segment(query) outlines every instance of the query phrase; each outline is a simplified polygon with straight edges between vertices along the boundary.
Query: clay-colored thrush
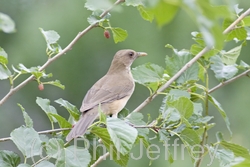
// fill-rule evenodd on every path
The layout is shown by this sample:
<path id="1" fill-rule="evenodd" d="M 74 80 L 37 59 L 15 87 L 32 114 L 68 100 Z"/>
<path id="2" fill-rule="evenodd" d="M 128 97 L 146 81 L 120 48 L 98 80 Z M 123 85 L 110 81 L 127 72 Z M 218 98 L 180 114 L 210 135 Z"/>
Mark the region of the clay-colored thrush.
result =
<path id="1" fill-rule="evenodd" d="M 131 96 L 134 90 L 135 85 L 130 69 L 131 65 L 135 59 L 141 56 L 146 56 L 147 54 L 143 52 L 136 52 L 132 50 L 119 50 L 115 55 L 113 59 L 110 67 L 106 75 L 105 75 L 94 84 L 87 93 L 84 98 L 80 110 L 82 114 L 80 118 L 66 138 L 67 141 L 77 137 L 84 134 L 88 128 L 98 116 L 98 109 L 100 103 L 101 109 L 104 113 L 108 115 L 112 115 L 112 117 L 117 117 L 118 113 L 122 110 Z"/>

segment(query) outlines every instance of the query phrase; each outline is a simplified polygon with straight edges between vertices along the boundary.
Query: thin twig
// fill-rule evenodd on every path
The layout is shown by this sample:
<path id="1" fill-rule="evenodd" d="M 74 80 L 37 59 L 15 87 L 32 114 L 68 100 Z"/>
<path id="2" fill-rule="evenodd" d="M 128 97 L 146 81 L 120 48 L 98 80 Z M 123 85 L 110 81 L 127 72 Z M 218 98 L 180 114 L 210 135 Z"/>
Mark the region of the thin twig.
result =
<path id="1" fill-rule="evenodd" d="M 250 8 L 242 14 L 229 26 L 223 31 L 223 34 L 226 34 L 233 30 L 239 22 L 243 20 L 243 18 L 244 18 L 249 15 L 250 15 Z"/>
<path id="2" fill-rule="evenodd" d="M 104 160 L 106 160 L 106 158 L 111 154 L 108 152 L 98 158 L 90 167 L 95 167 L 101 162 Z"/>
<path id="3" fill-rule="evenodd" d="M 136 108 L 133 112 L 137 112 L 141 110 L 143 108 L 155 98 L 158 94 L 166 89 L 179 77 L 180 77 L 183 72 L 184 72 L 190 67 L 201 57 L 208 51 L 211 49 L 208 47 L 206 47 L 201 51 L 192 59 L 179 70 L 171 79 L 158 89 L 157 93 L 156 93 L 152 96 L 149 97 Z"/>
<path id="4" fill-rule="evenodd" d="M 212 48 L 205 47 L 202 51 L 201 51 L 192 59 L 177 73 L 167 82 L 162 86 L 158 89 L 157 93 L 156 93 L 152 96 L 150 96 L 139 105 L 133 112 L 137 112 L 141 110 L 143 108 L 149 103 L 161 92 L 168 88 L 181 74 L 185 71 L 195 62 L 208 51 Z M 223 31 L 223 34 L 226 34 L 233 30 L 236 25 L 245 17 L 250 14 L 250 8 L 245 12 L 237 19 Z"/>
<path id="5" fill-rule="evenodd" d="M 244 76 L 248 76 L 250 72 L 250 70 L 248 70 L 244 72 L 228 80 L 224 82 L 222 82 L 216 86 L 212 88 L 207 92 L 210 93 L 211 93 L 220 88 L 230 83 L 231 83 L 236 80 Z"/>
<path id="6" fill-rule="evenodd" d="M 70 128 L 61 128 L 59 129 L 47 130 L 38 132 L 38 134 L 50 134 L 63 131 L 70 130 L 72 129 Z M 12 137 L 8 137 L 4 138 L 1 138 L 0 141 L 1 142 L 7 141 L 12 139 L 10 138 Z"/>
<path id="7" fill-rule="evenodd" d="M 43 161 L 49 159 L 51 157 L 48 155 L 44 157 L 39 160 L 32 165 L 31 167 L 34 167 Z"/>
<path id="8" fill-rule="evenodd" d="M 76 36 L 62 51 L 51 58 L 49 58 L 45 64 L 41 67 L 40 67 L 39 71 L 41 71 L 43 70 L 54 61 L 70 50 L 72 49 L 72 48 L 79 39 L 89 31 L 93 28 L 96 27 L 97 27 L 98 23 L 90 25 L 85 29 L 76 35 Z M 34 79 L 34 76 L 32 75 L 29 77 L 17 86 L 13 88 L 11 88 L 9 92 L 2 98 L 0 102 L 0 106 L 12 95 L 23 87 L 28 83 Z M 110 10 L 111 10 L 117 5 L 125 1 L 123 0 L 117 0 L 112 7 L 111 7 L 103 12 L 100 16 L 100 18 L 102 18 L 106 15 L 107 15 Z"/>

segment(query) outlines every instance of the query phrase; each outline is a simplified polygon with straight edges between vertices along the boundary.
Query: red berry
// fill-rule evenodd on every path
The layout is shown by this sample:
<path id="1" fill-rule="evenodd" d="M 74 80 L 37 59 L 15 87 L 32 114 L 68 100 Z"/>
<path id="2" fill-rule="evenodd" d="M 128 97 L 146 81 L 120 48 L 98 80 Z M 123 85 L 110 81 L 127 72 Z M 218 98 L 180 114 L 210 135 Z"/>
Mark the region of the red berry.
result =
<path id="1" fill-rule="evenodd" d="M 38 86 L 38 88 L 40 91 L 44 90 L 44 86 L 41 82 Z"/>
<path id="2" fill-rule="evenodd" d="M 110 34 L 108 30 L 105 30 L 104 33 L 104 37 L 108 39 L 110 38 Z"/>

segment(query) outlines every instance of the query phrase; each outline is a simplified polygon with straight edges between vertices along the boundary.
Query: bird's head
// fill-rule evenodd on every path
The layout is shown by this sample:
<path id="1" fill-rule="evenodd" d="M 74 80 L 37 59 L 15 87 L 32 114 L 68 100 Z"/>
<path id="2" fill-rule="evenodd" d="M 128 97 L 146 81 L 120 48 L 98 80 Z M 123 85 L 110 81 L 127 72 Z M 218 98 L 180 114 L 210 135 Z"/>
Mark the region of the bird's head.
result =
<path id="1" fill-rule="evenodd" d="M 116 53 L 114 57 L 111 65 L 111 69 L 115 70 L 119 70 L 121 68 L 130 68 L 130 67 L 135 59 L 139 58 L 137 57 L 145 56 L 148 54 L 144 52 L 137 52 L 133 50 L 129 49 L 124 49 L 126 50 L 120 50 Z"/>

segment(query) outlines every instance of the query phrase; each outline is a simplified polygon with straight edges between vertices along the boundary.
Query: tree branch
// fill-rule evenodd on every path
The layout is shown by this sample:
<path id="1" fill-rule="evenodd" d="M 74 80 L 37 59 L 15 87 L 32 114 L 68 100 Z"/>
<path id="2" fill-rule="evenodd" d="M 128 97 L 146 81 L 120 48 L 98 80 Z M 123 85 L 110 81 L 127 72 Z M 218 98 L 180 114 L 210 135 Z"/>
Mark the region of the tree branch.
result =
<path id="1" fill-rule="evenodd" d="M 137 108 L 133 110 L 133 112 L 137 112 L 141 110 L 143 108 L 155 98 L 158 94 L 166 89 L 185 71 L 194 63 L 208 51 L 212 49 L 207 46 L 201 51 L 192 59 L 182 68 L 167 82 L 162 86 L 160 87 L 156 93 L 150 96 L 140 104 Z M 233 30 L 238 23 L 245 17 L 250 14 L 250 8 L 245 12 L 237 19 L 223 31 L 223 34 L 226 34 Z"/>
<path id="2" fill-rule="evenodd" d="M 208 93 L 211 93 L 220 88 L 238 79 L 244 76 L 248 76 L 250 72 L 250 69 L 246 71 L 228 80 L 224 82 L 222 82 L 208 91 Z"/>
<path id="3" fill-rule="evenodd" d="M 192 59 L 179 70 L 172 78 L 158 89 L 156 93 L 151 96 L 150 96 L 136 108 L 133 112 L 137 112 L 141 110 L 143 108 L 155 98 L 158 94 L 166 89 L 179 77 L 180 77 L 183 72 L 184 72 L 190 67 L 201 57 L 208 51 L 211 49 L 208 47 L 206 47 L 201 51 Z"/>
<path id="4" fill-rule="evenodd" d="M 250 8 L 242 14 L 229 26 L 223 31 L 223 34 L 226 34 L 233 30 L 239 22 L 243 20 L 244 18 L 250 14 Z"/>
<path id="5" fill-rule="evenodd" d="M 76 36 L 62 51 L 51 58 L 48 59 L 46 63 L 42 65 L 39 70 L 40 71 L 44 70 L 45 68 L 57 59 L 67 52 L 72 49 L 72 48 L 79 39 L 93 28 L 96 27 L 97 27 L 98 23 L 96 24 L 94 24 L 90 25 L 82 31 L 76 35 Z M 12 95 L 23 87 L 27 84 L 34 79 L 34 76 L 32 75 L 29 77 L 17 86 L 13 88 L 11 88 L 9 92 L 2 98 L 0 102 L 0 106 Z M 103 12 L 100 16 L 100 18 L 102 18 L 107 15 L 110 10 L 111 10 L 117 5 L 124 2 L 126 0 L 117 0 L 113 5 L 113 6 Z"/>
<path id="6" fill-rule="evenodd" d="M 146 99 L 135 109 L 131 112 L 138 112 L 154 99 L 158 94 L 166 89 L 184 72 L 190 67 L 201 57 L 207 52 L 211 49 L 207 46 L 201 51 L 192 59 L 182 68 L 167 82 L 162 86 L 160 87 L 156 93 L 150 96 Z M 245 17 L 250 14 L 250 9 L 247 10 L 247 11 L 242 14 L 242 15 L 223 31 L 223 34 L 226 34 L 233 30 L 238 23 Z M 247 71 L 236 77 L 232 78 L 232 79 L 218 85 L 210 90 L 209 89 L 209 93 L 210 93 L 219 88 L 227 84 L 232 82 L 237 79 L 248 74 L 250 71 L 249 69 L 248 71 Z M 106 153 L 97 160 L 91 167 L 94 167 L 107 157 L 109 154 L 110 153 Z M 200 165 L 198 162 L 198 166 Z M 128 118 L 130 115 L 129 113 Z"/>
<path id="7" fill-rule="evenodd" d="M 38 134 L 50 134 L 63 131 L 70 130 L 73 128 L 58 128 L 60 129 L 47 130 L 38 132 Z M 12 139 L 10 138 L 12 137 L 7 137 L 5 138 L 1 138 L 0 141 L 1 142 L 7 141 Z"/>
<path id="8" fill-rule="evenodd" d="M 106 160 L 106 158 L 111 154 L 108 152 L 98 158 L 95 162 L 96 163 L 94 163 L 89 167 L 95 167 L 101 162 L 104 160 Z"/>

